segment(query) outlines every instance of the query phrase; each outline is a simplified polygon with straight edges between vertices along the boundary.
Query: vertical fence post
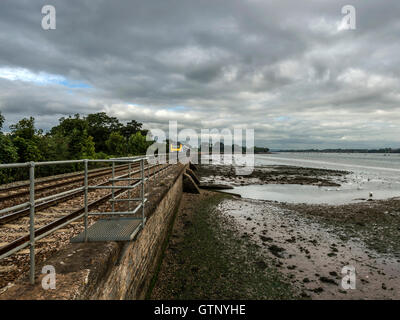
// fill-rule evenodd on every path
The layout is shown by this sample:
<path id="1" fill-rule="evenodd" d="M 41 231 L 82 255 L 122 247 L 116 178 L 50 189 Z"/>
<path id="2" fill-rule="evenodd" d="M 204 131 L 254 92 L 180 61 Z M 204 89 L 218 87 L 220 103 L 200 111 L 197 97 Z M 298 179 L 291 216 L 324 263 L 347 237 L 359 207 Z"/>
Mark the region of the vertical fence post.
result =
<path id="1" fill-rule="evenodd" d="M 143 158 L 141 161 L 141 192 L 142 210 L 142 229 L 144 226 L 144 204 L 145 206 L 144 197 L 144 180 L 145 182 L 144 167 L 145 163 Z"/>
<path id="2" fill-rule="evenodd" d="M 167 174 L 167 169 L 169 164 L 168 163 L 166 164 L 165 165 L 163 169 L 164 170 L 163 174 L 164 178 Z"/>
<path id="3" fill-rule="evenodd" d="M 154 160 L 154 163 L 152 164 L 153 168 L 153 187 L 155 184 L 155 174 L 156 170 L 155 172 L 156 168 L 155 162 L 156 163 Z M 155 160 L 155 158 L 153 159 Z"/>
<path id="4" fill-rule="evenodd" d="M 129 162 L 128 169 L 129 174 L 128 175 L 129 180 L 128 181 L 128 185 L 131 185 L 131 162 Z M 131 211 L 131 202 L 132 201 L 128 200 L 128 211 Z M 128 199 L 131 199 L 131 189 L 128 189 Z"/>
<path id="5" fill-rule="evenodd" d="M 115 170 L 115 161 L 112 161 L 112 188 L 113 186 L 114 187 Z M 112 210 L 113 214 L 115 211 L 114 190 L 115 192 L 114 188 L 113 188 L 112 189 Z"/>
<path id="6" fill-rule="evenodd" d="M 35 283 L 35 234 L 34 225 L 35 205 L 35 189 L 34 191 L 35 183 L 35 164 L 34 162 L 30 162 L 29 172 L 30 186 L 30 283 L 33 284 Z"/>
<path id="7" fill-rule="evenodd" d="M 86 158 L 84 161 L 84 205 L 85 209 L 84 214 L 84 241 L 87 242 L 87 237 L 88 217 L 88 161 Z"/>
<path id="8" fill-rule="evenodd" d="M 156 178 L 159 174 L 159 170 L 158 172 L 159 168 L 159 162 L 158 155 L 156 159 L 155 157 L 156 162 L 155 160 L 156 167 L 156 171 L 155 175 L 157 176 L 155 176 Z"/>
<path id="9" fill-rule="evenodd" d="M 146 178 L 147 183 L 145 185 L 147 189 L 147 191 L 145 188 L 145 193 L 149 193 L 150 183 L 150 166 L 149 168 L 150 164 L 148 160 L 147 161 L 147 180 Z"/>

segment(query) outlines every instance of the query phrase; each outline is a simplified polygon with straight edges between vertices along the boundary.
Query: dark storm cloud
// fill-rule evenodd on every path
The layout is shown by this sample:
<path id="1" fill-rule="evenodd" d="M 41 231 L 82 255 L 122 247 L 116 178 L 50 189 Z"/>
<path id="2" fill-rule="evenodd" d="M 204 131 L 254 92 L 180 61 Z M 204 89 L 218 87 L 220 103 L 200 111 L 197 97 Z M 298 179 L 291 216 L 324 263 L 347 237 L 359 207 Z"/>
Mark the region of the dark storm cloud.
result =
<path id="1" fill-rule="evenodd" d="M 399 147 L 400 119 L 400 44 L 398 40 L 400 4 L 397 0 L 375 1 L 320 1 L 203 0 L 129 1 L 1 0 L 0 8 L 0 109 L 10 123 L 27 116 L 36 116 L 39 125 L 49 129 L 62 115 L 106 111 L 125 120 L 134 119 L 145 122 L 147 127 L 166 127 L 169 120 L 178 120 L 183 126 L 197 129 L 242 126 L 255 129 L 257 144 L 275 147 L 376 146 L 390 145 Z M 357 30 L 339 30 L 342 6 L 352 4 L 357 10 Z M 53 4 L 57 11 L 57 30 L 47 31 L 41 29 L 41 7 L 46 4 Z"/>

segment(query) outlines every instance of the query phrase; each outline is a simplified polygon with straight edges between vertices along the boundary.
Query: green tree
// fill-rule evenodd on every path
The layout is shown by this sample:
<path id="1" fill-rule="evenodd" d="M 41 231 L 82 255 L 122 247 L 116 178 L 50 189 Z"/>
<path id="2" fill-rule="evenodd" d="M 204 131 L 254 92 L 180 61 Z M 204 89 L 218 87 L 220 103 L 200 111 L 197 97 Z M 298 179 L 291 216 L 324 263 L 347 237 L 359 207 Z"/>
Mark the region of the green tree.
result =
<path id="1" fill-rule="evenodd" d="M 13 136 L 20 137 L 26 140 L 33 140 L 37 131 L 35 128 L 35 124 L 34 123 L 35 121 L 33 117 L 28 118 L 25 118 L 21 120 L 17 123 L 10 126 L 11 131 Z"/>
<path id="2" fill-rule="evenodd" d="M 17 162 L 18 158 L 18 155 L 16 147 L 13 144 L 9 136 L 5 135 L 2 133 L 0 133 L 0 163 L 8 163 Z"/>
<path id="3" fill-rule="evenodd" d="M 124 137 L 118 132 L 112 132 L 106 142 L 107 149 L 110 154 L 118 156 L 121 156 L 125 154 L 127 149 L 126 146 L 126 141 Z"/>
<path id="4" fill-rule="evenodd" d="M 129 152 L 133 155 L 138 155 L 145 154 L 147 149 L 151 144 L 153 142 L 150 142 L 146 141 L 146 136 L 142 135 L 142 133 L 140 132 L 136 132 L 136 133 L 130 136 L 128 145 L 129 147 Z"/>
<path id="5" fill-rule="evenodd" d="M 41 152 L 38 147 L 33 140 L 24 139 L 24 138 L 18 136 L 12 139 L 12 141 L 14 146 L 16 147 L 18 155 L 18 162 L 22 162 L 37 161 L 43 160 L 43 158 Z"/>
<path id="6" fill-rule="evenodd" d="M 69 159 L 69 143 L 68 139 L 61 134 L 59 133 L 53 133 L 55 134 L 50 134 L 46 135 L 46 138 L 44 143 L 46 144 L 46 160 L 51 161 L 55 161 Z"/>
<path id="7" fill-rule="evenodd" d="M 58 126 L 52 128 L 50 134 L 55 137 L 58 136 L 57 140 L 61 137 L 63 137 L 67 144 L 67 148 L 66 153 L 64 159 L 79 159 L 87 157 L 94 157 L 95 153 L 93 138 L 89 136 L 88 131 L 88 124 L 85 118 L 80 118 L 80 114 L 76 114 L 74 117 L 60 118 Z"/>
<path id="8" fill-rule="evenodd" d="M 5 119 L 0 111 L 0 163 L 12 163 L 18 161 L 18 155 L 17 150 L 12 141 L 9 135 L 6 135 L 1 132 Z M 13 169 L 0 169 L 0 183 L 5 183 L 13 181 L 14 176 L 13 175 Z"/>
<path id="9" fill-rule="evenodd" d="M 24 118 L 17 123 L 10 126 L 12 143 L 16 148 L 18 155 L 18 162 L 39 161 L 43 159 L 43 155 L 39 147 L 40 140 L 42 136 L 41 134 L 41 130 L 38 131 L 35 127 L 35 121 L 33 117 L 28 118 Z"/>
<path id="10" fill-rule="evenodd" d="M 109 138 L 110 134 L 115 131 L 120 131 L 122 125 L 116 117 L 112 117 L 108 116 L 105 112 L 99 112 L 101 113 L 89 114 L 86 119 L 88 126 L 88 134 L 93 137 L 96 147 L 96 152 L 107 152 L 107 147 L 106 142 Z"/>
<path id="11" fill-rule="evenodd" d="M 134 134 L 137 132 L 142 130 L 142 123 L 140 123 L 134 120 L 131 120 L 125 125 L 120 130 L 123 136 L 128 140 L 132 134 Z"/>
<path id="12" fill-rule="evenodd" d="M 17 162 L 18 158 L 18 155 L 17 150 L 13 144 L 9 136 L 5 135 L 4 134 L 0 132 L 0 163 L 10 163 Z M 14 177 L 14 170 L 12 169 L 0 169 L 0 183 L 7 183 L 13 181 Z"/>
<path id="13" fill-rule="evenodd" d="M 91 159 L 95 158 L 96 154 L 95 149 L 95 144 L 92 136 L 88 136 L 85 140 L 82 146 L 81 153 L 80 157 L 84 159 L 90 158 Z"/>
<path id="14" fill-rule="evenodd" d="M 5 119 L 1 112 L 0 113 L 0 132 L 1 132 L 3 124 L 4 124 Z"/>

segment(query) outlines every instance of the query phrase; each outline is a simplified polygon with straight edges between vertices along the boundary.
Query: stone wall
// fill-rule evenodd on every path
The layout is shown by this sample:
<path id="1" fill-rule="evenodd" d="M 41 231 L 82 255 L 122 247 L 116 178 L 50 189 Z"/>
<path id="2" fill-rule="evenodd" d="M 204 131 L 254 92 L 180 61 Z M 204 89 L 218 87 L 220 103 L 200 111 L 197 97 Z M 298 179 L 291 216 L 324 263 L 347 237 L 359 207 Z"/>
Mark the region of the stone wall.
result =
<path id="1" fill-rule="evenodd" d="M 158 262 L 162 252 L 162 245 L 164 242 L 171 222 L 180 200 L 182 193 L 182 177 L 180 177 L 164 197 L 146 223 L 145 227 L 139 234 L 135 241 L 125 244 L 121 251 L 119 259 L 109 271 L 109 275 L 103 278 L 98 284 L 95 291 L 88 296 L 92 299 L 144 299 Z"/>

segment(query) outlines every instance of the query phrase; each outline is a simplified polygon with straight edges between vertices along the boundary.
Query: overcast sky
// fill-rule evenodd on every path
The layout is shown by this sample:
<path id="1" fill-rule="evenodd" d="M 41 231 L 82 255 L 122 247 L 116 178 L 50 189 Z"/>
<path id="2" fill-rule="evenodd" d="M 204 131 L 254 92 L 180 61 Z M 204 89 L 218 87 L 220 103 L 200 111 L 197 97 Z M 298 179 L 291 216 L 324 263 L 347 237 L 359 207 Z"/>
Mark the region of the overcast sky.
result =
<path id="1" fill-rule="evenodd" d="M 0 110 L 6 118 L 6 127 L 24 117 L 35 116 L 38 128 L 48 129 L 57 124 L 60 117 L 76 113 L 84 114 L 104 111 L 123 120 L 135 119 L 144 123 L 146 128 L 167 127 L 169 120 L 177 120 L 183 129 L 250 127 L 255 130 L 256 145 L 274 148 L 379 147 L 400 147 L 400 0 L 394 0 L 301 0 L 204 0 L 112 1 L 108 0 L 72 1 L 0 0 Z M 43 30 L 41 7 L 48 3 L 56 8 L 56 30 Z M 356 30 L 343 30 L 341 9 L 345 4 L 356 7 Z"/>

